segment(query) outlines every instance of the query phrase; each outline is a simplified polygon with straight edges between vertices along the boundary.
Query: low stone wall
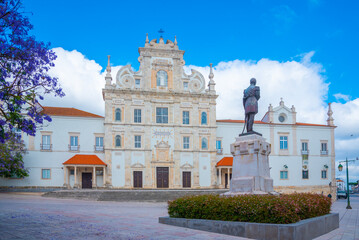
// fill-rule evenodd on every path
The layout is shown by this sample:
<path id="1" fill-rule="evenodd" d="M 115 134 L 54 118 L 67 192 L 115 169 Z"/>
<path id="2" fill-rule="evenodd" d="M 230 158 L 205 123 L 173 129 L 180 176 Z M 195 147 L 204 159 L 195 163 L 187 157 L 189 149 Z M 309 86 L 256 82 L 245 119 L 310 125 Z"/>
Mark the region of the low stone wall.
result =
<path id="1" fill-rule="evenodd" d="M 188 228 L 205 231 L 255 239 L 263 239 L 268 240 L 272 239 L 299 240 L 306 240 L 315 238 L 338 228 L 339 228 L 339 213 L 331 213 L 331 214 L 304 220 L 291 224 L 268 224 L 244 222 L 222 221 L 211 220 L 193 219 L 162 217 L 159 218 L 159 223 Z"/>
<path id="2" fill-rule="evenodd" d="M 211 194 L 220 194 L 229 191 L 225 189 L 221 190 L 167 190 L 64 190 L 45 193 L 42 197 L 66 198 L 81 199 L 85 200 L 104 201 L 113 201 L 124 202 L 128 201 L 151 202 L 165 202 L 176 199 L 180 197 L 196 195 Z"/>

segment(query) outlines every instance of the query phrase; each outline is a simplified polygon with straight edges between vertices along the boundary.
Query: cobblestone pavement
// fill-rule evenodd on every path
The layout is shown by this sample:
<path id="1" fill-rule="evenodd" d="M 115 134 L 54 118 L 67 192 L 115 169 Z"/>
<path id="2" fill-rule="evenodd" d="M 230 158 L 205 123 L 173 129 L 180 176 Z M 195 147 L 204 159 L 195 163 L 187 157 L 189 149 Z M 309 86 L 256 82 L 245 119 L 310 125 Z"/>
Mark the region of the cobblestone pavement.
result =
<path id="1" fill-rule="evenodd" d="M 167 215 L 166 203 L 112 202 L 101 202 L 70 199 L 61 199 L 43 198 L 38 194 L 0 193 L 0 239 L 246 239 L 241 238 L 195 230 L 159 224 L 158 217 Z M 352 197 L 352 210 L 345 210 L 346 202 L 343 200 L 336 201 L 333 206 L 333 212 L 339 212 L 340 216 L 340 228 L 316 239 L 359 239 L 359 198 Z"/>

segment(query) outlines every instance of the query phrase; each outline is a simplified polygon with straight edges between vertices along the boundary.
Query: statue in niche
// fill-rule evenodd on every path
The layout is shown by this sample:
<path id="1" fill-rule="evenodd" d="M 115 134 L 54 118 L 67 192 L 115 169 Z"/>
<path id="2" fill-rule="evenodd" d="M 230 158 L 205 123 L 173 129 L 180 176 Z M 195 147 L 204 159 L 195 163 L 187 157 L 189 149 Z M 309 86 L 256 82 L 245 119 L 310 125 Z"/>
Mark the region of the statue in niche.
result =
<path id="1" fill-rule="evenodd" d="M 157 86 L 167 87 L 168 80 L 168 76 L 166 71 L 161 70 L 159 71 L 158 71 L 156 76 L 157 82 Z"/>
<path id="2" fill-rule="evenodd" d="M 256 84 L 256 80 L 257 79 L 253 78 L 251 79 L 250 80 L 250 86 L 246 89 L 244 91 L 243 99 L 243 103 L 245 111 L 245 122 L 244 127 L 242 133 L 242 135 L 246 127 L 248 133 L 254 133 L 253 128 L 254 118 L 255 116 L 258 112 L 258 101 L 260 98 L 260 89 Z"/>

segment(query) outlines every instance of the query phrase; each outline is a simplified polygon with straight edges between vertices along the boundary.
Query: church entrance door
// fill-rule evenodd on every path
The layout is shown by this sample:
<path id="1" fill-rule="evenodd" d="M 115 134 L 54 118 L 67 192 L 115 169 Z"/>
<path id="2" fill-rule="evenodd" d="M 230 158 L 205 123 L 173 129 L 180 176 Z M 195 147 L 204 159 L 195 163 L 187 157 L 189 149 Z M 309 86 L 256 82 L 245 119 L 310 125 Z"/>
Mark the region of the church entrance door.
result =
<path id="1" fill-rule="evenodd" d="M 183 177 L 183 188 L 190 188 L 191 186 L 191 172 L 187 171 L 184 171 L 183 174 L 182 179 Z"/>
<path id="2" fill-rule="evenodd" d="M 92 188 L 92 173 L 82 173 L 82 188 Z"/>
<path id="3" fill-rule="evenodd" d="M 134 188 L 142 188 L 142 171 L 135 171 L 133 172 Z"/>
<path id="4" fill-rule="evenodd" d="M 157 188 L 168 188 L 169 186 L 169 168 L 167 167 L 158 167 L 156 168 L 157 174 Z"/>

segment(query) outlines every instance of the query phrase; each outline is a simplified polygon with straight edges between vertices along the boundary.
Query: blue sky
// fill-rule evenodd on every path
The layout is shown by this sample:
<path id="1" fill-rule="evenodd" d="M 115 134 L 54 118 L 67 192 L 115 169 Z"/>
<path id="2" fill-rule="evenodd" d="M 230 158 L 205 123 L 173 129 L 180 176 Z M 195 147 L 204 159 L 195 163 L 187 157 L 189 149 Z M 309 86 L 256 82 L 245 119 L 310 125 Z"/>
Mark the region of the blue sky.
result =
<path id="1" fill-rule="evenodd" d="M 234 103 L 239 106 L 238 93 L 228 91 L 237 87 L 240 92 L 249 78 L 246 73 L 262 76 L 258 81 L 259 85 L 271 90 L 261 99 L 262 109 L 260 116 L 270 103 L 276 106 L 282 96 L 288 106 L 295 105 L 299 121 L 326 124 L 327 102 L 333 102 L 334 117 L 336 126 L 336 160 L 359 157 L 359 87 L 357 70 L 359 50 L 359 1 L 290 0 L 214 1 L 125 1 L 63 0 L 59 1 L 37 0 L 23 0 L 24 10 L 34 27 L 32 33 L 38 40 L 49 42 L 59 56 L 55 71 L 68 96 L 63 99 L 50 102 L 53 106 L 71 106 L 103 115 L 103 104 L 101 92 L 103 85 L 103 71 L 107 63 L 107 55 L 111 55 L 113 71 L 126 64 L 131 64 L 138 70 L 138 47 L 144 47 L 146 32 L 150 39 L 159 38 L 159 28 L 165 29 L 164 38 L 173 40 L 176 34 L 179 48 L 186 51 L 184 58 L 187 64 L 208 76 L 208 64 L 213 63 L 215 67 L 216 88 L 219 96 L 217 103 L 217 118 L 242 118 L 240 112 L 225 108 Z M 359 179 L 359 163 L 353 166 L 353 178 Z M 237 84 L 240 74 L 245 75 L 243 83 Z M 85 98 L 89 96 L 97 96 L 96 100 Z"/>
<path id="2" fill-rule="evenodd" d="M 161 28 L 165 29 L 164 37 L 172 39 L 176 34 L 181 48 L 187 51 L 185 55 L 186 62 L 196 65 L 206 66 L 210 62 L 216 63 L 235 59 L 258 60 L 266 58 L 284 61 L 295 59 L 303 53 L 314 51 L 313 61 L 322 64 L 325 70 L 324 74 L 330 84 L 328 100 L 335 101 L 333 94 L 340 93 L 354 97 L 359 95 L 359 87 L 348 87 L 348 85 L 358 86 L 357 59 L 359 52 L 359 15 L 357 11 L 359 6 L 358 1 L 325 1 L 319 0 L 297 1 L 293 0 L 289 1 L 278 0 L 270 1 L 259 0 L 245 1 L 84 1 L 68 1 L 24 0 L 25 11 L 34 13 L 30 17 L 34 27 L 34 33 L 39 40 L 50 42 L 52 47 L 61 47 L 67 50 L 78 50 L 88 58 L 94 60 L 102 66 L 106 67 L 106 55 L 111 54 L 113 64 L 120 65 L 131 63 L 137 68 L 137 48 L 144 45 L 145 33 L 149 33 L 150 39 L 159 37 L 157 30 Z"/>

